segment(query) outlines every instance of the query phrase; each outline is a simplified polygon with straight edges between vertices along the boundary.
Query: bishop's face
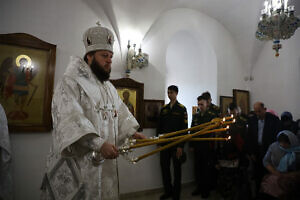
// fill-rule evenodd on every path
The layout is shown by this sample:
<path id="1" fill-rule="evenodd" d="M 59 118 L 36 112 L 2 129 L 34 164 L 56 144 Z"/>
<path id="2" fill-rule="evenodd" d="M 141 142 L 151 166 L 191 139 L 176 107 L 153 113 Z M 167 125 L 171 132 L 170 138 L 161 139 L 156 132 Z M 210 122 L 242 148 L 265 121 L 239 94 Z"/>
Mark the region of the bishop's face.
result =
<path id="1" fill-rule="evenodd" d="M 96 51 L 94 55 L 94 58 L 97 63 L 108 73 L 112 72 L 111 71 L 111 66 L 113 54 L 112 52 L 105 50 L 99 50 L 101 51 Z"/>
<path id="2" fill-rule="evenodd" d="M 89 64 L 93 72 L 97 77 L 100 81 L 105 81 L 109 79 L 110 74 L 111 70 L 111 66 L 113 54 L 112 52 L 105 50 L 100 50 L 91 55 L 87 55 L 88 60 L 88 64 Z"/>

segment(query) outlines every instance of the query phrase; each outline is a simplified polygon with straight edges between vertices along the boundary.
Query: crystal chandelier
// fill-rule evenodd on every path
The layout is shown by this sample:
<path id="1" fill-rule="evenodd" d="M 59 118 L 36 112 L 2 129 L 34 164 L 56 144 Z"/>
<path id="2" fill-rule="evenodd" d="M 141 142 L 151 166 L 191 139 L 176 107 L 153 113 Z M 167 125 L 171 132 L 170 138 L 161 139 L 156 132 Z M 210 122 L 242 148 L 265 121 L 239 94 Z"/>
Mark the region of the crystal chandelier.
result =
<path id="1" fill-rule="evenodd" d="M 261 16 L 260 21 L 258 24 L 258 28 L 256 32 L 256 38 L 260 40 L 273 40 L 273 48 L 276 52 L 275 56 L 278 57 L 279 55 L 279 49 L 281 49 L 280 39 L 288 39 L 294 34 L 296 30 L 300 25 L 300 20 L 294 16 L 294 5 L 288 5 L 288 0 L 266 0 L 264 3 L 265 8 L 261 12 Z"/>

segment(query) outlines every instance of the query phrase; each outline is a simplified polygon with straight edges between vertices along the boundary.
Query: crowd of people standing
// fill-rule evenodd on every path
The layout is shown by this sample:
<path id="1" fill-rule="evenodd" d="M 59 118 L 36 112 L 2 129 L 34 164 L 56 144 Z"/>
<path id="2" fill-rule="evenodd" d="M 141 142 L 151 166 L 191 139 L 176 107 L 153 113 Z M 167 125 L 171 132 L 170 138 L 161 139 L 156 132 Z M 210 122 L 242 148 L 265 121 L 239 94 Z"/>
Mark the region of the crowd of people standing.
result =
<path id="1" fill-rule="evenodd" d="M 235 103 L 231 103 L 228 108 L 228 113 L 221 113 L 219 107 L 213 104 L 210 93 L 204 91 L 197 99 L 198 107 L 197 112 L 193 114 L 191 127 L 210 121 L 215 118 L 231 115 L 236 119 L 236 123 L 232 124 L 224 137 L 231 136 L 231 140 L 224 142 L 213 142 L 209 141 L 201 142 L 190 142 L 187 144 L 189 151 L 193 153 L 194 157 L 195 190 L 192 193 L 193 196 L 201 195 L 202 198 L 209 198 L 211 190 L 216 190 L 223 199 L 298 199 L 300 195 L 296 188 L 300 183 L 300 154 L 299 139 L 300 133 L 299 120 L 294 122 L 291 112 L 283 112 L 280 118 L 274 113 L 268 112 L 263 102 L 254 102 L 253 110 L 246 116 Z M 164 189 L 165 193 L 159 199 L 180 199 L 181 171 L 181 165 L 186 158 L 184 151 L 184 143 L 172 148 L 161 152 L 160 157 Z M 168 96 L 171 102 L 165 105 L 161 110 L 157 130 L 157 135 L 187 128 L 187 112 L 185 106 L 181 104 L 177 101 L 178 87 L 174 85 L 168 86 Z M 173 161 L 174 171 L 174 182 L 172 185 L 170 167 L 171 160 Z M 221 137 L 216 133 L 198 136 L 201 137 Z"/>

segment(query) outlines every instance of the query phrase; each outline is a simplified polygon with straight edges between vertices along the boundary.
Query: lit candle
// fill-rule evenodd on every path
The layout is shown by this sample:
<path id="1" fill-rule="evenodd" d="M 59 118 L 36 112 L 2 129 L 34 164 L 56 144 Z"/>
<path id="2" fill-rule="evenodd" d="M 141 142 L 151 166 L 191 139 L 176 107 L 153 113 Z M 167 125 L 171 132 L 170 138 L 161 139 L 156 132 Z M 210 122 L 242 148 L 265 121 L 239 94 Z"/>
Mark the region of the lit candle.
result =
<path id="1" fill-rule="evenodd" d="M 193 131 L 198 130 L 204 127 L 212 124 L 217 123 L 220 121 L 220 118 L 216 118 L 212 120 L 212 121 L 201 124 L 187 129 L 184 129 L 182 130 L 169 133 L 160 135 L 159 138 L 164 138 L 180 134 L 190 131 Z"/>
<path id="2" fill-rule="evenodd" d="M 163 143 L 174 141 L 182 138 L 186 136 L 185 134 L 184 136 L 180 136 L 164 139 L 137 139 L 136 142 L 140 142 L 140 143 L 130 146 L 129 149 L 137 148 L 151 145 Z M 198 134 L 198 133 L 200 134 L 196 136 L 208 134 L 210 133 L 223 132 L 227 130 L 227 128 L 219 128 L 221 129 L 217 129 L 209 130 L 201 133 L 197 132 L 193 134 Z"/>
<path id="3" fill-rule="evenodd" d="M 229 120 L 233 119 L 233 115 L 230 116 L 222 118 L 224 119 L 216 118 L 215 118 L 209 122 L 204 123 L 187 129 L 185 129 L 178 131 L 173 132 L 165 134 L 161 134 L 159 137 L 160 138 L 164 138 L 180 134 L 190 131 L 200 130 L 200 129 L 204 127 L 212 124 L 221 122 L 223 119 L 223 122 L 226 122 L 228 120 Z M 230 125 L 232 123 L 231 121 Z M 225 118 L 225 121 L 224 120 Z"/>
<path id="4" fill-rule="evenodd" d="M 229 139 L 227 138 L 193 138 L 188 141 L 226 141 Z"/>
<path id="5" fill-rule="evenodd" d="M 230 124 L 234 123 L 235 119 L 234 121 L 232 114 L 230 117 L 225 117 L 225 122 L 224 119 L 216 118 L 212 120 L 211 121 L 211 122 L 204 123 L 197 126 L 191 128 L 173 132 L 156 137 L 148 139 L 140 139 L 132 140 L 129 145 L 125 146 L 121 148 L 124 152 L 128 152 L 130 149 L 142 147 L 151 145 L 156 144 L 170 142 L 172 142 L 162 147 L 160 147 L 154 150 L 139 157 L 132 159 L 131 161 L 135 163 L 140 160 L 145 158 L 156 153 L 164 150 L 185 141 L 225 141 L 230 139 L 230 135 L 228 138 L 194 138 L 197 136 L 206 134 L 211 133 L 226 131 L 229 127 L 229 123 Z M 175 135 L 189 131 L 195 131 L 197 130 L 201 130 L 197 132 L 192 134 L 191 134 L 173 137 L 171 138 L 165 138 Z M 225 124 L 226 128 L 220 128 L 216 129 L 217 127 L 224 126 Z"/>
<path id="6" fill-rule="evenodd" d="M 192 134 L 186 135 L 182 138 L 166 145 L 158 148 L 153 151 L 143 155 L 137 158 L 135 161 L 136 162 L 147 157 L 156 153 L 164 150 L 171 147 L 176 145 L 180 143 L 188 140 L 195 136 L 199 135 L 204 132 L 211 129 L 215 128 L 220 125 L 218 124 L 214 124 L 216 125 L 211 125 L 207 127 L 196 133 Z"/>

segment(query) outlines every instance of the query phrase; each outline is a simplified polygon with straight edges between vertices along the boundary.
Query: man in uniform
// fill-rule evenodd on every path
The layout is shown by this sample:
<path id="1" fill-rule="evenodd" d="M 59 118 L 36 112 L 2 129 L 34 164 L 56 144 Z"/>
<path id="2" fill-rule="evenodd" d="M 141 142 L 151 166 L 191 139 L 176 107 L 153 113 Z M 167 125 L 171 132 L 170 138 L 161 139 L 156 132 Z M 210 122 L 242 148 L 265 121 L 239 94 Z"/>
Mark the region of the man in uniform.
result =
<path id="1" fill-rule="evenodd" d="M 136 132 L 139 126 L 136 120 L 130 112 L 119 96 L 114 86 L 108 81 L 110 76 L 113 53 L 113 34 L 110 30 L 99 25 L 88 29 L 84 34 L 83 39 L 86 51 L 83 59 L 79 57 L 71 57 L 71 60 L 62 79 L 58 84 L 54 93 L 52 105 L 53 133 L 53 144 L 47 160 L 47 167 L 42 186 L 42 199 L 46 199 L 103 200 L 119 200 L 117 164 L 116 158 L 119 156 L 118 147 L 123 144 L 125 139 L 129 137 L 138 138 L 144 138 L 144 136 Z"/>
<path id="2" fill-rule="evenodd" d="M 171 197 L 175 200 L 180 200 L 181 182 L 181 164 L 183 153 L 183 148 L 185 144 L 181 143 L 176 146 L 165 150 L 160 152 L 160 162 L 162 171 L 162 175 L 164 188 L 164 194 L 159 199 L 166 199 Z M 178 87 L 174 85 L 168 86 L 168 96 L 170 100 L 170 103 L 166 105 L 161 109 L 157 130 L 157 135 L 176 131 L 188 128 L 187 119 L 187 112 L 185 106 L 181 104 L 177 101 Z M 171 179 L 170 167 L 170 163 L 171 159 L 173 160 L 174 172 L 174 186 L 172 186 Z"/>
<path id="3" fill-rule="evenodd" d="M 201 96 L 205 98 L 207 100 L 208 104 L 208 112 L 210 112 L 212 116 L 213 115 L 220 116 L 221 112 L 219 107 L 216 105 L 212 103 L 211 95 L 208 91 L 203 93 L 202 94 Z"/>
<path id="4" fill-rule="evenodd" d="M 195 160 L 194 159 L 195 167 L 195 177 L 197 186 L 196 190 L 192 194 L 193 196 L 201 194 L 203 198 L 208 198 L 210 191 L 214 185 L 214 177 L 212 169 L 214 169 L 215 155 L 212 147 L 212 143 L 207 141 L 201 142 L 190 142 L 190 150 L 194 152 Z M 192 127 L 208 122 L 217 117 L 213 112 L 209 112 L 208 107 L 208 103 L 207 98 L 201 96 L 197 97 L 198 102 L 199 112 L 193 115 L 191 127 Z M 212 137 L 208 134 L 198 137 Z"/>

